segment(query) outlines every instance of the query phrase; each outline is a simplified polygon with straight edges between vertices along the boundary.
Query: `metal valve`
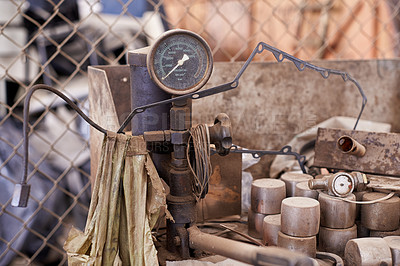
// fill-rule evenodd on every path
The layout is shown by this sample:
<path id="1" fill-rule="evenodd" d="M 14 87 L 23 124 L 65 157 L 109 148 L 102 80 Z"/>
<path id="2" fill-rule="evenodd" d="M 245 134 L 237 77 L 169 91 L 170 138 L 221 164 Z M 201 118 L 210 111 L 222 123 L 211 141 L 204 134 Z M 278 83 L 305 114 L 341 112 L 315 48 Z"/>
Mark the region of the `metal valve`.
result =
<path id="1" fill-rule="evenodd" d="M 329 195 L 340 197 L 346 197 L 354 191 L 361 191 L 365 190 L 369 181 L 366 175 L 362 173 L 358 172 L 344 173 L 346 172 L 340 172 L 333 174 L 327 175 L 319 179 L 313 179 L 309 180 L 308 184 L 310 189 L 321 189 L 327 191 Z"/>
<path id="2" fill-rule="evenodd" d="M 219 113 L 215 119 L 214 124 L 213 126 L 209 127 L 210 139 L 210 143 L 214 144 L 217 151 L 219 155 L 227 155 L 229 152 L 232 146 L 231 122 L 227 114 L 223 113 Z"/>

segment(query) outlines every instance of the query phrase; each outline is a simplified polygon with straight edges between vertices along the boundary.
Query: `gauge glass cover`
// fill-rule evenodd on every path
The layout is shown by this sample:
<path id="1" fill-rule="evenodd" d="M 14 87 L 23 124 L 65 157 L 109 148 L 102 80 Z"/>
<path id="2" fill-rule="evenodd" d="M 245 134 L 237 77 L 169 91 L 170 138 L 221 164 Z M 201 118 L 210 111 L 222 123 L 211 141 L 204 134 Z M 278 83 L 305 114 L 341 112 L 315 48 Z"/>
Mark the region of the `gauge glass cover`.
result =
<path id="1" fill-rule="evenodd" d="M 160 38 L 154 45 L 149 53 L 148 64 L 149 73 L 155 83 L 164 90 L 173 94 L 184 94 L 198 90 L 207 82 L 211 74 L 212 68 L 212 56 L 210 48 L 204 40 L 198 35 L 188 31 L 179 30 L 170 32 Z"/>

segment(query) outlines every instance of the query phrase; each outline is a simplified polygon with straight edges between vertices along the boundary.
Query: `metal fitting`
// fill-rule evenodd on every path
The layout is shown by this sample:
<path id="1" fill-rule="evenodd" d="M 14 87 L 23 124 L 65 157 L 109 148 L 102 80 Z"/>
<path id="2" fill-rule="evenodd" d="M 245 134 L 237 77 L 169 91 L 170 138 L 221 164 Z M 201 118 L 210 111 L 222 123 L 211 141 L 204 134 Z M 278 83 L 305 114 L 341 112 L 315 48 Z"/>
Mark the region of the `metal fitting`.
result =
<path id="1" fill-rule="evenodd" d="M 340 197 L 346 197 L 354 191 L 361 191 L 365 190 L 369 181 L 366 175 L 362 173 L 358 172 L 354 172 L 350 173 L 339 172 L 334 174 L 328 175 L 320 179 L 309 179 L 308 184 L 310 189 L 320 189 L 328 192 L 329 195 Z"/>
<path id="2" fill-rule="evenodd" d="M 171 143 L 174 144 L 187 144 L 188 142 L 189 136 L 189 132 L 187 131 L 171 131 Z"/>
<path id="3" fill-rule="evenodd" d="M 175 130 L 180 131 L 186 130 L 190 127 L 191 123 L 191 108 L 188 106 L 178 107 L 174 107 L 170 109 L 170 124 L 171 130 Z"/>
<path id="4" fill-rule="evenodd" d="M 219 113 L 215 119 L 214 124 L 213 126 L 209 127 L 210 138 L 210 142 L 214 144 L 217 151 L 219 155 L 227 155 L 229 152 L 232 146 L 232 136 L 231 123 L 229 117 L 224 113 Z"/>
<path id="5" fill-rule="evenodd" d="M 358 157 L 362 157 L 365 155 L 366 149 L 363 145 L 358 142 L 351 137 L 346 135 L 344 135 L 337 140 L 337 146 L 343 153 L 357 156 Z"/>

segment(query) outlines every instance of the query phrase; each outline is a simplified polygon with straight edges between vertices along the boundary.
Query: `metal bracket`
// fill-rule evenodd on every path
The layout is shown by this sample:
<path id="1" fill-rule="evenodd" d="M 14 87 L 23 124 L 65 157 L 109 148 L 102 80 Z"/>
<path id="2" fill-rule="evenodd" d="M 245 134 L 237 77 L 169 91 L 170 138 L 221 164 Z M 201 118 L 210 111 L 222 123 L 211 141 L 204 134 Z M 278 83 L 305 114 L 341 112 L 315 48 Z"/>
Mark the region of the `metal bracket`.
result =
<path id="1" fill-rule="evenodd" d="M 235 153 L 245 153 L 252 154 L 253 158 L 259 158 L 266 155 L 279 155 L 294 156 L 298 162 L 299 165 L 301 169 L 304 174 L 308 174 L 305 168 L 305 165 L 306 157 L 297 153 L 292 151 L 292 147 L 287 145 L 281 148 L 282 149 L 278 151 L 266 150 L 245 150 L 239 149 L 237 145 L 232 145 L 230 152 Z M 216 151 L 212 149 L 212 153 L 216 153 Z"/>
<path id="2" fill-rule="evenodd" d="M 165 104 L 169 104 L 173 102 L 188 99 L 198 99 L 223 92 L 236 88 L 239 84 L 239 79 L 257 54 L 261 54 L 265 50 L 270 51 L 279 63 L 286 59 L 293 62 L 298 70 L 302 71 L 307 68 L 315 71 L 321 74 L 322 77 L 326 79 L 332 74 L 341 76 L 343 80 L 352 82 L 357 88 L 362 97 L 362 105 L 353 129 L 356 129 L 358 123 L 367 102 L 367 98 L 360 84 L 346 72 L 337 70 L 320 67 L 314 65 L 299 59 L 293 56 L 267 44 L 263 42 L 260 42 L 253 51 L 244 64 L 236 76 L 233 81 L 205 90 L 191 93 L 184 95 L 161 101 L 139 107 L 132 110 L 119 129 L 117 133 L 122 133 L 124 129 L 136 114 L 144 112 L 146 109 Z"/>

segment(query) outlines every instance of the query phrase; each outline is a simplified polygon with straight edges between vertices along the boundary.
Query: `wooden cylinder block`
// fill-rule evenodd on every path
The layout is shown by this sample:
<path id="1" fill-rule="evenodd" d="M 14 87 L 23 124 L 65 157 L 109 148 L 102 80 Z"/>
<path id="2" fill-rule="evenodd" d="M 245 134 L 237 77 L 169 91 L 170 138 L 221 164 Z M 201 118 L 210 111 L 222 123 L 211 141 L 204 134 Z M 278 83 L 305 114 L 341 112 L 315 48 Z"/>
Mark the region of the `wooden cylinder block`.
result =
<path id="1" fill-rule="evenodd" d="M 285 182 L 286 186 L 286 196 L 289 197 L 293 197 L 295 192 L 295 190 L 297 183 L 308 181 L 309 179 L 313 179 L 313 177 L 312 176 L 307 174 L 297 173 L 287 172 L 282 175 L 280 179 Z"/>
<path id="2" fill-rule="evenodd" d="M 356 204 L 352 203 L 346 202 L 337 197 L 331 196 L 325 193 L 320 193 L 318 200 L 320 204 L 321 208 L 321 226 L 327 227 L 335 229 L 342 229 L 349 228 L 353 226 L 355 222 L 356 210 Z M 345 198 L 355 201 L 355 196 L 356 195 L 352 194 Z"/>
<path id="3" fill-rule="evenodd" d="M 345 246 L 349 240 L 357 238 L 357 226 L 353 225 L 352 227 L 345 229 L 333 229 L 321 226 L 319 232 L 319 250 L 334 253 L 342 257 L 344 256 Z"/>
<path id="4" fill-rule="evenodd" d="M 371 230 L 384 231 L 391 231 L 399 229 L 400 209 L 400 200 L 398 196 L 393 196 L 392 198 L 382 201 L 371 204 L 366 204 L 361 206 L 361 218 L 362 224 L 366 227 Z M 383 197 L 388 194 L 375 192 L 371 192 L 363 195 L 363 201 L 369 201 L 378 199 Z"/>
<path id="5" fill-rule="evenodd" d="M 281 227 L 281 214 L 278 214 L 274 215 L 268 215 L 264 218 L 263 223 L 263 243 L 269 246 L 277 246 L 278 236 L 278 232 L 280 231 Z"/>
<path id="6" fill-rule="evenodd" d="M 251 188 L 251 207 L 253 212 L 265 214 L 276 214 L 280 213 L 280 209 L 282 200 L 286 197 L 286 192 L 285 183 L 281 180 L 268 178 L 256 179 L 258 180 L 253 181 Z"/>
<path id="7" fill-rule="evenodd" d="M 315 236 L 318 232 L 320 224 L 320 209 L 319 202 L 314 199 L 302 197 L 290 197 L 292 198 L 287 198 L 282 201 L 281 214 L 281 231 L 286 234 L 292 236 L 304 237 L 308 237 Z"/>
<path id="8" fill-rule="evenodd" d="M 392 261 L 393 265 L 400 265 L 400 236 L 388 236 L 383 238 L 385 240 L 389 247 L 391 251 L 392 257 Z"/>
<path id="9" fill-rule="evenodd" d="M 281 232 L 278 232 L 278 247 L 281 247 L 306 254 L 310 257 L 315 258 L 316 254 L 316 236 L 306 237 L 295 237 L 287 235 Z"/>
<path id="10" fill-rule="evenodd" d="M 254 212 L 249 207 L 248 218 L 248 234 L 253 237 L 260 239 L 262 238 L 263 234 L 263 219 L 267 215 Z"/>
<path id="11" fill-rule="evenodd" d="M 308 181 L 304 181 L 296 184 L 294 195 L 296 197 L 305 197 L 312 198 L 317 200 L 319 192 L 317 190 L 313 190 L 309 188 L 308 183 Z"/>
<path id="12" fill-rule="evenodd" d="M 392 258 L 391 251 L 388 245 L 384 239 L 380 238 L 356 238 L 348 241 L 345 248 L 345 259 L 346 265 L 350 266 L 371 265 L 392 265 Z"/>

